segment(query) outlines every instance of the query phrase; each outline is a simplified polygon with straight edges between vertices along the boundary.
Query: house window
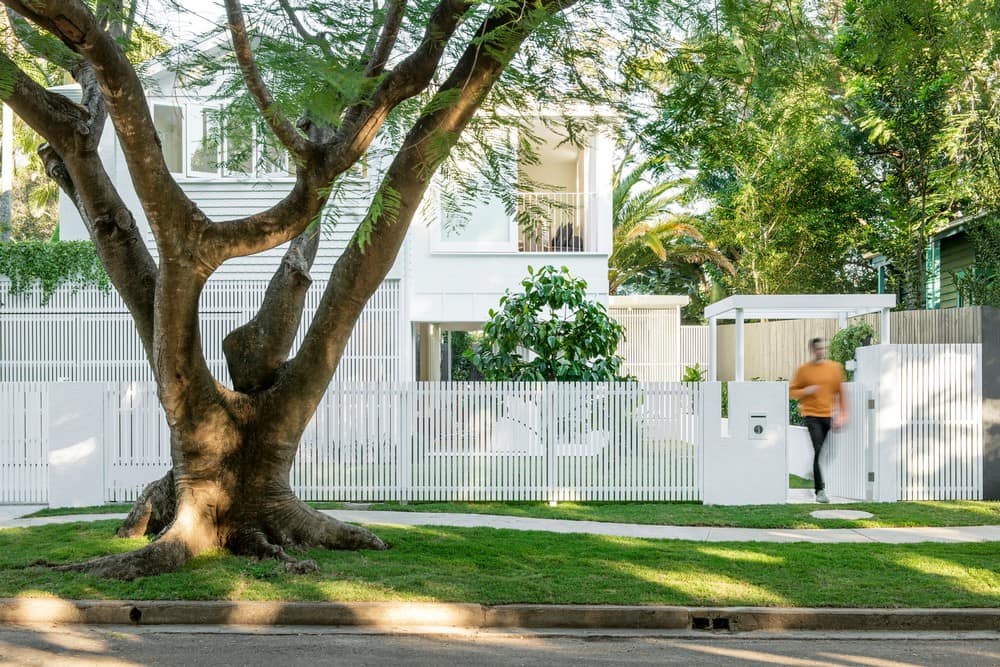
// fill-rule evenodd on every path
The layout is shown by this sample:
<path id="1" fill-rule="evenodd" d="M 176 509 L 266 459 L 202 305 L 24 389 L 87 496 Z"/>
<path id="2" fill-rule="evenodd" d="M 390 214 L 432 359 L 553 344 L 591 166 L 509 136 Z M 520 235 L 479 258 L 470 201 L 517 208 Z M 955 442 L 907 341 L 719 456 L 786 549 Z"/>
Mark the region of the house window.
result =
<path id="1" fill-rule="evenodd" d="M 153 110 L 153 116 L 154 126 L 160 141 L 164 158 L 170 173 L 183 173 L 183 109 L 178 106 L 155 104 Z"/>
<path id="2" fill-rule="evenodd" d="M 940 278 L 941 269 L 940 256 L 940 241 L 935 241 L 926 248 L 925 271 L 925 307 L 928 309 L 936 309 L 940 308 L 941 285 Z"/>
<path id="3" fill-rule="evenodd" d="M 213 177 L 219 175 L 221 153 L 220 138 L 220 124 L 219 111 L 212 109 L 200 109 L 189 124 L 187 145 L 188 157 L 188 175 L 199 177 Z"/>
<path id="4" fill-rule="evenodd" d="M 226 176 L 247 177 L 254 175 L 254 160 L 256 132 L 253 124 L 248 125 L 224 119 L 226 132 L 224 169 Z"/>
<path id="5" fill-rule="evenodd" d="M 228 118 L 221 109 L 189 105 L 186 141 L 181 144 L 186 150 L 186 176 L 193 178 L 216 178 L 220 177 L 239 178 L 287 177 L 291 174 L 288 153 L 278 139 L 261 123 L 241 123 Z"/>

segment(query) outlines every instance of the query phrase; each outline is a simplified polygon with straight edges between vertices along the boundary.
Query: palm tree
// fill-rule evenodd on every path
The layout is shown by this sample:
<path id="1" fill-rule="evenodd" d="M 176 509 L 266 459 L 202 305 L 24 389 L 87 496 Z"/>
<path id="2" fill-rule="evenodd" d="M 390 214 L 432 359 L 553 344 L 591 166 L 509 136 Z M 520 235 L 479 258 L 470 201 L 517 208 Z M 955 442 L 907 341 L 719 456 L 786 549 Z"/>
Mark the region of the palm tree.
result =
<path id="1" fill-rule="evenodd" d="M 626 172 L 630 162 L 626 158 L 613 174 L 613 251 L 609 259 L 609 290 L 613 295 L 624 285 L 639 278 L 652 275 L 664 269 L 693 269 L 699 280 L 704 280 L 704 264 L 709 263 L 730 274 L 735 272 L 733 265 L 725 255 L 705 241 L 703 236 L 695 226 L 696 218 L 688 213 L 672 213 L 668 207 L 678 199 L 674 192 L 684 183 L 678 179 L 659 180 L 644 188 L 638 187 L 649 182 L 648 176 L 656 165 L 655 161 L 647 161 Z"/>

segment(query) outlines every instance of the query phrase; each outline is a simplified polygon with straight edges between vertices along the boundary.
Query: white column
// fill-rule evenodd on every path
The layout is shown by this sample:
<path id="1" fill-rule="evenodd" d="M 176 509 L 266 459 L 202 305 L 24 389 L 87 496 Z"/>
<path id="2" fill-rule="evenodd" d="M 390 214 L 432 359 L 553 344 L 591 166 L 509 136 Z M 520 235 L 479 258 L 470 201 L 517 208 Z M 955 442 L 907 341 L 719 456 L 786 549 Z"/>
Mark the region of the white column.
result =
<path id="1" fill-rule="evenodd" d="M 848 325 L 848 320 L 847 313 L 841 312 L 838 316 L 838 329 L 845 329 Z"/>
<path id="2" fill-rule="evenodd" d="M 718 378 L 717 370 L 718 360 L 718 356 L 717 347 L 718 343 L 717 328 L 717 320 L 714 316 L 709 319 L 709 381 L 715 382 Z"/>
<path id="3" fill-rule="evenodd" d="M 681 356 L 682 352 L 682 348 L 681 339 L 682 333 L 681 329 L 682 325 L 681 306 L 676 306 L 675 341 L 675 365 L 676 371 L 674 377 L 671 381 L 678 381 L 681 379 L 684 369 Z"/>
<path id="4" fill-rule="evenodd" d="M 880 344 L 891 344 L 890 318 L 890 308 L 883 308 L 881 312 L 881 327 Z"/>
<path id="5" fill-rule="evenodd" d="M 744 313 L 742 308 L 737 308 L 735 317 L 736 321 L 736 358 L 735 381 L 740 382 L 744 382 L 745 356 L 744 317 Z"/>

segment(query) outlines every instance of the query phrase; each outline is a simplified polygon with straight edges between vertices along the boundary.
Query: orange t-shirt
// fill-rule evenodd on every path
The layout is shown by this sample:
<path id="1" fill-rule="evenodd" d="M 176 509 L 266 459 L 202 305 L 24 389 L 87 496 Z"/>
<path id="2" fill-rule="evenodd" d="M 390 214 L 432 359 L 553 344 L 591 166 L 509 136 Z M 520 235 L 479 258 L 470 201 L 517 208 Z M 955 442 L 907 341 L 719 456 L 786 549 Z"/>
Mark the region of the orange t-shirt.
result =
<path id="1" fill-rule="evenodd" d="M 809 362 L 799 367 L 789 386 L 789 393 L 792 398 L 799 400 L 800 406 L 801 416 L 828 417 L 832 416 L 834 401 L 841 393 L 841 387 L 844 375 L 843 368 L 839 363 L 829 360 L 824 360 L 820 362 Z M 806 396 L 802 396 L 802 390 L 812 384 L 820 387 L 816 393 Z"/>

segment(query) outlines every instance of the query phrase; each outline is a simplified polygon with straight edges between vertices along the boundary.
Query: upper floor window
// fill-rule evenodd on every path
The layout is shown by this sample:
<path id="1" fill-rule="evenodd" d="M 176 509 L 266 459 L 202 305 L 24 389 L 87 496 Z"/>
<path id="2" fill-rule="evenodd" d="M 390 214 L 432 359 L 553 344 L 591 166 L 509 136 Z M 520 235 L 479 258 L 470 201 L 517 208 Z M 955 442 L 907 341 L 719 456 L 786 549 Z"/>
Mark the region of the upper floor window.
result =
<path id="1" fill-rule="evenodd" d="M 154 124 L 160 138 L 168 168 L 172 173 L 191 178 L 222 178 L 247 179 L 288 177 L 294 174 L 294 167 L 289 160 L 288 153 L 261 120 L 245 123 L 228 118 L 223 110 L 194 104 L 164 104 L 156 103 L 153 110 Z"/>

